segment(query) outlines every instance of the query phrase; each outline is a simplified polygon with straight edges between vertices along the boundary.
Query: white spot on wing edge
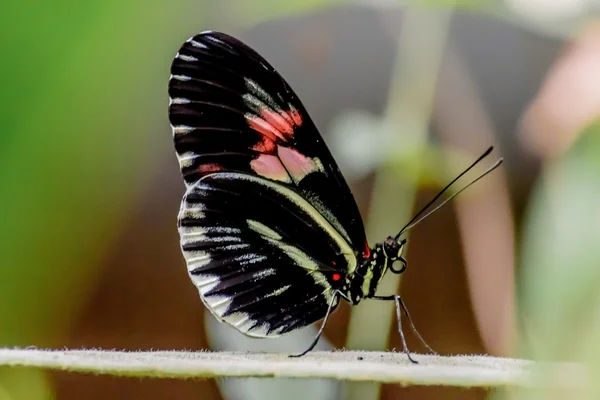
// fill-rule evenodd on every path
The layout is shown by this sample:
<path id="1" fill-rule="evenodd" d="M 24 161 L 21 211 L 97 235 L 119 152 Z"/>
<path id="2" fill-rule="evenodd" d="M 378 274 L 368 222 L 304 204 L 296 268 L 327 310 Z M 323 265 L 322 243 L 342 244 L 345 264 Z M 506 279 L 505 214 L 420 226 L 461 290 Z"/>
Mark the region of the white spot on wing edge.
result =
<path id="1" fill-rule="evenodd" d="M 257 322 L 257 320 L 252 319 L 248 313 L 238 311 L 224 317 L 219 315 L 219 311 L 216 310 L 212 312 L 224 322 L 234 327 L 241 332 L 249 336 L 259 338 L 280 336 L 281 332 L 285 326 L 273 331 L 268 332 L 269 325 L 266 323 L 258 327 L 251 329 Z M 272 297 L 280 295 L 286 291 L 292 286 L 288 284 L 269 293 L 264 298 Z"/>
<path id="2" fill-rule="evenodd" d="M 211 257 L 209 253 L 198 251 L 184 251 L 184 257 L 187 263 L 188 271 L 192 271 L 204 266 L 210 263 Z"/>
<path id="3" fill-rule="evenodd" d="M 239 312 L 231 315 L 225 318 L 226 319 L 228 323 L 237 328 L 240 329 L 240 326 L 250 319 L 250 318 L 247 313 L 243 313 Z"/>
<path id="4" fill-rule="evenodd" d="M 190 275 L 191 279 L 201 294 L 208 292 L 216 287 L 220 280 L 218 276 L 208 274 L 206 275 L 199 274 L 195 275 Z"/>
<path id="5" fill-rule="evenodd" d="M 180 209 L 178 217 L 178 222 L 186 218 L 199 219 L 203 217 L 203 212 L 205 211 L 205 207 L 203 203 L 196 203 L 198 202 L 189 203 L 184 196 L 184 199 L 181 203 Z M 191 226 L 178 226 L 179 234 L 193 232 L 199 232 L 205 228 L 201 227 Z M 194 189 L 191 185 L 188 189 L 188 193 L 190 189 Z"/>
<path id="6" fill-rule="evenodd" d="M 185 167 L 190 166 L 193 162 L 198 156 L 198 154 L 191 152 L 186 152 L 181 154 L 177 154 L 178 161 L 181 167 Z"/>
<path id="7" fill-rule="evenodd" d="M 222 316 L 227 310 L 231 304 L 232 298 L 228 296 L 205 296 L 203 295 L 205 303 L 212 310 L 218 315 L 222 318 Z"/>
<path id="8" fill-rule="evenodd" d="M 186 134 L 194 130 L 194 128 L 190 126 L 180 125 L 176 126 L 172 126 L 173 133 L 176 134 Z"/>
<path id="9" fill-rule="evenodd" d="M 213 309 L 218 310 L 219 308 L 223 308 L 223 305 L 229 304 L 231 302 L 231 298 L 228 296 L 207 296 L 207 301 L 211 306 Z"/>
<path id="10" fill-rule="evenodd" d="M 244 332 L 247 335 L 257 337 L 274 337 L 274 335 L 268 333 L 268 324 L 265 323 L 257 327 L 248 330 Z M 256 321 L 252 321 L 254 325 Z"/>
<path id="11" fill-rule="evenodd" d="M 184 75 L 171 75 L 171 79 L 173 79 L 181 81 L 188 81 L 192 79 L 191 77 Z"/>
<path id="12" fill-rule="evenodd" d="M 257 321 L 253 320 L 249 320 L 253 322 L 251 323 L 253 324 L 246 324 L 248 325 L 246 330 L 244 333 L 247 335 L 254 337 L 273 337 L 272 335 L 268 334 L 268 325 L 266 324 L 259 325 L 257 326 L 253 326 L 255 325 Z"/>
<path id="13" fill-rule="evenodd" d="M 272 338 L 281 336 L 280 332 L 286 327 L 284 326 L 268 333 L 268 324 L 264 324 L 252 329 L 251 328 L 257 324 L 257 321 L 253 319 L 246 313 L 241 312 L 237 312 L 220 319 L 224 322 L 234 327 L 241 332 L 248 336 L 258 338 Z"/>
<path id="14" fill-rule="evenodd" d="M 195 39 L 194 41 L 194 37 L 190 38 L 185 42 L 192 44 L 191 45 L 198 48 L 208 49 L 206 48 L 208 48 L 205 44 L 198 42 Z"/>
<path id="15" fill-rule="evenodd" d="M 188 99 L 184 98 L 171 98 L 170 100 L 170 104 L 188 104 L 192 102 Z"/>
<path id="16" fill-rule="evenodd" d="M 179 217 L 180 220 L 184 218 L 200 219 L 204 216 L 204 212 L 205 208 L 198 205 L 198 207 L 188 207 L 181 210 Z M 188 231 L 185 232 L 195 229 L 201 229 L 197 227 L 180 227 L 180 235 L 184 228 Z"/>
<path id="17" fill-rule="evenodd" d="M 189 62 L 195 62 L 199 59 L 193 56 L 185 55 L 178 53 L 177 52 L 176 58 L 178 58 L 184 61 Z"/>

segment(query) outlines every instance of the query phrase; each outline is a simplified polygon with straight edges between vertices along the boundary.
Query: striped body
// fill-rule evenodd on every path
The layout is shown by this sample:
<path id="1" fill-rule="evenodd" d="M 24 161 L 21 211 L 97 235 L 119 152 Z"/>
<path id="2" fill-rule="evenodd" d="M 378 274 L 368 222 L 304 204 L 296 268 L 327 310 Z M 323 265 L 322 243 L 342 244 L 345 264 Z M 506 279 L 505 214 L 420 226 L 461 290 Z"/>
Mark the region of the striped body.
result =
<path id="1" fill-rule="evenodd" d="M 386 272 L 388 268 L 388 261 L 381 244 L 377 244 L 375 248 L 371 251 L 371 257 L 363 261 L 353 274 L 349 275 L 347 279 L 346 284 L 342 290 L 345 299 L 355 305 L 359 303 L 364 298 L 368 298 L 374 296 L 378 286 Z"/>

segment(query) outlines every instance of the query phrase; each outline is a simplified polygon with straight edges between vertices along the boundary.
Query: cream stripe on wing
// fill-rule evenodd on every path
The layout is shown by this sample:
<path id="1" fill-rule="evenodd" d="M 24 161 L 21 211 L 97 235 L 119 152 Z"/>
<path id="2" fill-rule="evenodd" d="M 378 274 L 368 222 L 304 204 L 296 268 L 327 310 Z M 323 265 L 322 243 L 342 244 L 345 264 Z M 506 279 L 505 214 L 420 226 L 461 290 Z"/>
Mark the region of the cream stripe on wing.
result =
<path id="1" fill-rule="evenodd" d="M 327 289 L 331 287 L 325 275 L 321 273 L 319 264 L 311 257 L 298 248 L 281 241 L 282 237 L 276 232 L 267 226 L 255 220 L 247 220 L 249 228 L 260 234 L 265 240 L 281 249 L 286 254 L 295 262 L 297 266 L 307 271 L 318 285 L 322 286 L 327 290 L 322 291 L 329 303 L 332 293 L 332 291 Z"/>
<path id="2" fill-rule="evenodd" d="M 277 184 L 263 178 L 242 173 L 228 172 L 219 172 L 221 173 L 211 175 L 201 178 L 201 180 L 209 177 L 216 178 L 220 176 L 234 180 L 239 179 L 254 182 L 267 187 L 284 196 L 293 203 L 309 215 L 317 224 L 325 232 L 333 239 L 340 249 L 340 253 L 344 255 L 348 266 L 348 273 L 352 273 L 356 269 L 357 263 L 356 257 L 353 250 L 346 240 L 342 236 L 323 216 L 320 212 L 313 207 L 308 201 L 292 190 L 282 185 Z"/>

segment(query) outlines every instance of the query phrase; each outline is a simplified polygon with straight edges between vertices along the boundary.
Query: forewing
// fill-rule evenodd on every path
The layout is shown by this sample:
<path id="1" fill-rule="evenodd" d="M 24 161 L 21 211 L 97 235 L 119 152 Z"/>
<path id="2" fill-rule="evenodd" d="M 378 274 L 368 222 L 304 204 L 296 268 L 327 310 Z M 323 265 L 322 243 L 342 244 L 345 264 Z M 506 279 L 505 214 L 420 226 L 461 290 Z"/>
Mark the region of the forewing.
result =
<path id="1" fill-rule="evenodd" d="M 258 337 L 277 336 L 303 327 L 324 317 L 333 295 L 335 308 L 338 301 L 336 291 L 342 285 L 347 268 L 353 270 L 356 266 L 356 257 L 346 241 L 313 206 L 294 191 L 260 177 L 241 173 L 218 173 L 206 177 L 189 186 L 179 213 L 179 229 L 182 247 L 191 279 L 197 287 L 205 304 L 216 317 L 249 335 Z"/>
<path id="2" fill-rule="evenodd" d="M 364 251 L 366 242 L 362 220 L 351 192 L 321 136 L 300 101 L 282 77 L 255 51 L 231 36 L 214 32 L 203 32 L 190 39 L 181 47 L 172 65 L 169 86 L 170 103 L 169 115 L 180 165 L 187 185 L 193 184 L 202 177 L 215 172 L 244 172 L 290 187 L 303 197 L 328 220 L 331 225 L 359 252 Z"/>

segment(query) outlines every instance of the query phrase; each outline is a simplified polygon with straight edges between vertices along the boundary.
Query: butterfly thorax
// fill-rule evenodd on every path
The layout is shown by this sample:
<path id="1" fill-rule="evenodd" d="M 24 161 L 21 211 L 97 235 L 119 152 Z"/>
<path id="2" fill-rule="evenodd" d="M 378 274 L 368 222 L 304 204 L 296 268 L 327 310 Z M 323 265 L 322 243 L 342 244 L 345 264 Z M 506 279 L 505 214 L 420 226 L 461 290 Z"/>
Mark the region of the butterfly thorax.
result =
<path id="1" fill-rule="evenodd" d="M 402 253 L 406 241 L 397 239 L 389 236 L 383 243 L 376 244 L 374 248 L 370 250 L 369 257 L 364 259 L 353 273 L 347 277 L 343 290 L 343 296 L 354 305 L 358 304 L 363 298 L 370 298 L 375 296 L 377 288 L 381 282 L 386 272 L 390 270 L 395 273 L 404 273 L 405 263 Z M 393 263 L 400 260 L 403 264 L 403 268 L 399 270 L 393 269 Z"/>
<path id="2" fill-rule="evenodd" d="M 358 304 L 363 298 L 367 298 L 373 296 L 387 269 L 387 259 L 382 244 L 378 244 L 370 251 L 370 257 L 365 259 L 356 269 L 353 274 L 347 277 L 345 286 L 344 297 L 354 305 Z"/>

